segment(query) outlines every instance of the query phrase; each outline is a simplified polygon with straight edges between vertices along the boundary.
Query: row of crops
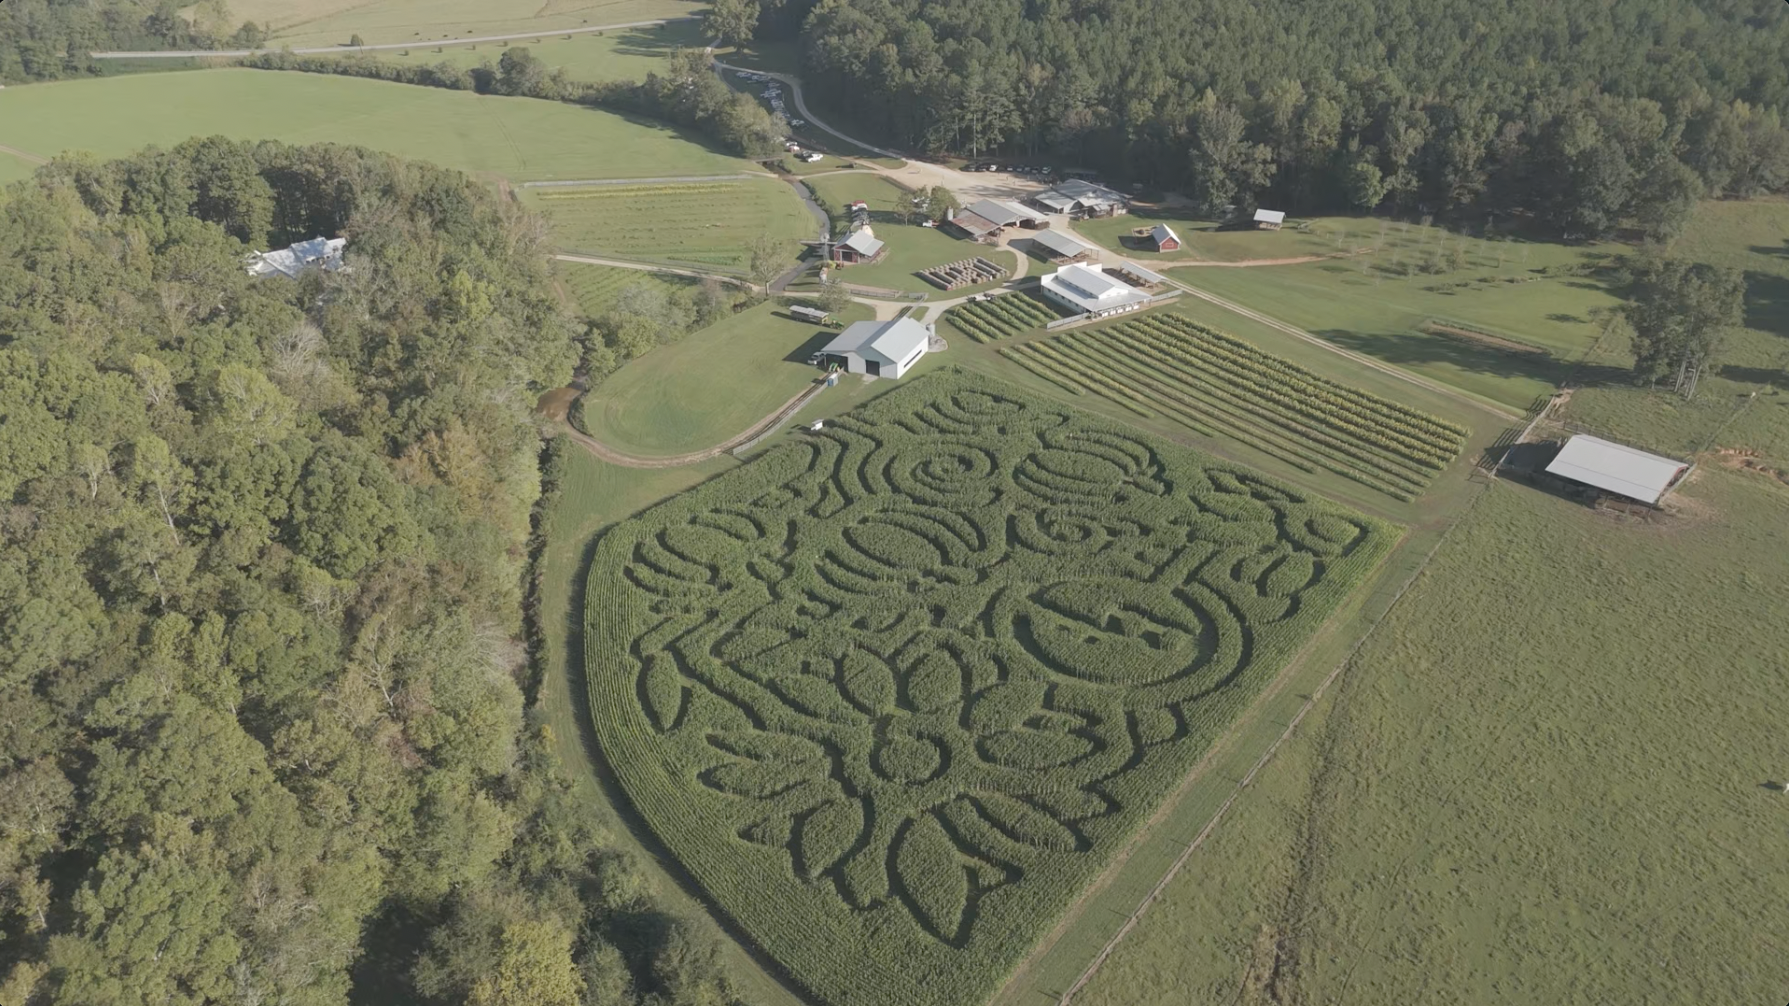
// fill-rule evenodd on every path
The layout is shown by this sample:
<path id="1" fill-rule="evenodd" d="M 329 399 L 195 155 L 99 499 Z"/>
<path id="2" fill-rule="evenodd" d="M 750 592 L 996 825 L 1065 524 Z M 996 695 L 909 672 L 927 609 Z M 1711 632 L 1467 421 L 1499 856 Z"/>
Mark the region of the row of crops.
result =
<path id="1" fill-rule="evenodd" d="M 815 225 L 787 185 L 766 179 L 680 184 L 640 184 L 553 188 L 530 191 L 529 201 L 549 215 L 558 244 L 567 250 L 660 260 L 741 271 L 749 264 L 751 240 L 765 233 L 791 244 L 814 237 Z"/>
<path id="2" fill-rule="evenodd" d="M 1074 333 L 1003 351 L 1009 359 L 1068 391 L 1101 395 L 1142 416 L 1160 415 L 1206 436 L 1226 436 L 1241 440 L 1306 472 L 1331 472 L 1406 502 L 1415 498 L 1463 450 L 1467 429 L 1362 390 L 1337 383 L 1243 341 L 1176 315 L 1151 315 L 1104 328 Z"/>
<path id="3" fill-rule="evenodd" d="M 587 677 L 596 736 L 633 806 L 707 895 L 816 1002 L 954 1006 L 980 1005 L 1392 546 L 1392 528 L 1238 467 L 965 372 L 931 373 L 608 531 L 592 558 L 586 595 Z"/>
<path id="4" fill-rule="evenodd" d="M 1055 309 L 1037 297 L 1027 294 L 1012 294 L 960 304 L 946 312 L 945 318 L 960 331 L 977 342 L 990 342 L 1040 328 L 1059 317 Z"/>
<path id="5" fill-rule="evenodd" d="M 557 278 L 583 315 L 592 318 L 600 318 L 609 312 L 623 288 L 635 284 L 649 284 L 663 288 L 668 295 L 692 285 L 694 281 L 680 277 L 625 268 L 578 263 L 558 263 L 556 271 Z"/>

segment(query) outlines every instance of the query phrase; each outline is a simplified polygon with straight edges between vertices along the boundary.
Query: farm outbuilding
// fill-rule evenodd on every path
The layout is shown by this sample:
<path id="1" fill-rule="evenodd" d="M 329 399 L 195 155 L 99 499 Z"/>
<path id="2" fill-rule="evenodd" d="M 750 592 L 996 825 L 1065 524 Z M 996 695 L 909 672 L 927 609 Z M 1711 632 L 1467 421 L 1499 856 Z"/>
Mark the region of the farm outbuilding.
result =
<path id="1" fill-rule="evenodd" d="M 255 253 L 249 256 L 246 263 L 247 272 L 252 276 L 265 277 L 281 275 L 294 278 L 313 267 L 332 272 L 342 268 L 342 258 L 347 240 L 343 238 L 328 239 L 317 237 L 279 250 Z"/>
<path id="2" fill-rule="evenodd" d="M 901 318 L 890 321 L 861 321 L 849 326 L 822 349 L 823 359 L 852 373 L 893 378 L 901 377 L 928 352 L 934 328 L 910 318 Z"/>
<path id="3" fill-rule="evenodd" d="M 1032 236 L 1033 245 L 1043 257 L 1057 263 L 1065 263 L 1086 260 L 1097 256 L 1097 248 L 1071 234 L 1063 231 L 1043 230 Z"/>
<path id="4" fill-rule="evenodd" d="M 946 225 L 971 240 L 981 241 L 998 235 L 1002 229 L 1001 225 L 978 214 L 967 210 L 961 209 L 950 211 L 946 220 Z"/>
<path id="5" fill-rule="evenodd" d="M 866 264 L 878 261 L 887 250 L 884 242 L 874 237 L 872 230 L 866 226 L 854 231 L 844 240 L 834 244 L 829 255 L 832 261 L 845 264 Z"/>
<path id="6" fill-rule="evenodd" d="M 1282 226 L 1286 215 L 1284 211 L 1280 211 L 1264 209 L 1257 209 L 1254 214 L 1253 221 L 1257 229 L 1264 230 L 1279 230 Z"/>
<path id="7" fill-rule="evenodd" d="M 1168 224 L 1158 224 L 1151 230 L 1149 238 L 1156 252 L 1169 252 L 1181 250 L 1181 240 L 1173 229 Z"/>
<path id="8" fill-rule="evenodd" d="M 1086 180 L 1070 179 L 1047 191 L 1027 197 L 1031 204 L 1052 213 L 1064 213 L 1076 217 L 1106 217 L 1129 213 L 1129 201 L 1127 197 L 1113 189 Z"/>
<path id="9" fill-rule="evenodd" d="M 1140 309 L 1152 299 L 1148 293 L 1092 267 L 1072 263 L 1041 279 L 1041 289 L 1046 297 L 1078 314 L 1100 318 Z"/>
<path id="10" fill-rule="evenodd" d="M 1572 436 L 1544 470 L 1549 474 L 1647 504 L 1655 504 L 1678 482 L 1689 467 L 1687 463 L 1652 454 L 1585 434 Z"/>
<path id="11" fill-rule="evenodd" d="M 789 307 L 789 312 L 792 317 L 798 320 L 816 324 L 824 324 L 830 319 L 830 313 L 818 308 L 800 304 Z"/>

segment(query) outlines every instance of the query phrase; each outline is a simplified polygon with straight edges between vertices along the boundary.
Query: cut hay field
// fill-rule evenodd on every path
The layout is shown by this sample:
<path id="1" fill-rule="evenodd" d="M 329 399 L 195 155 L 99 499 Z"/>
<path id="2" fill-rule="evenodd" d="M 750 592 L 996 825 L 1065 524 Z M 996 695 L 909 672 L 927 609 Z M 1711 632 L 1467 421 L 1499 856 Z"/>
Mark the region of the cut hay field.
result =
<path id="1" fill-rule="evenodd" d="M 718 906 L 819 1001 L 964 1006 L 983 1001 L 1117 849 L 1385 555 L 1395 529 L 1214 459 L 959 371 L 924 377 L 612 530 L 595 548 L 586 595 L 587 676 L 595 731 L 633 805 Z"/>
<path id="2" fill-rule="evenodd" d="M 1512 483 L 1495 484 L 1358 654 L 1336 693 L 1303 725 L 1083 992 L 1075 1006 L 1183 1006 L 1187 1003 L 1717 1003 L 1776 1002 L 1789 985 L 1782 904 L 1789 899 L 1789 800 L 1779 788 L 1789 777 L 1778 699 L 1789 631 L 1780 613 L 1789 607 L 1789 495 L 1760 477 L 1708 470 L 1679 493 L 1689 518 L 1659 527 L 1617 521 Z"/>
<path id="3" fill-rule="evenodd" d="M 805 362 L 807 356 L 838 333 L 792 319 L 768 302 L 719 322 L 630 362 L 586 395 L 583 411 L 587 434 L 617 450 L 645 456 L 665 456 L 705 449 L 743 432 L 812 383 L 821 373 Z M 868 307 L 854 305 L 838 317 L 847 322 L 871 317 Z"/>
<path id="4" fill-rule="evenodd" d="M 105 157 L 125 156 L 149 144 L 170 146 L 195 135 L 222 135 L 243 139 L 276 139 L 291 143 L 333 142 L 365 146 L 466 171 L 529 180 L 724 174 L 752 169 L 751 163 L 717 153 L 668 127 L 607 112 L 534 99 L 496 97 L 351 78 L 229 68 L 10 87 L 0 92 L 0 144 L 47 157 L 66 150 L 87 150 Z"/>
<path id="5" fill-rule="evenodd" d="M 1463 426 L 1329 379 L 1241 340 L 1170 313 L 1154 313 L 1114 324 L 1035 340 L 1004 351 L 1002 355 L 1072 393 L 1104 396 L 1146 418 L 1160 415 L 1204 436 L 1229 435 L 1312 475 L 1324 470 L 1405 502 L 1413 501 L 1462 451 L 1470 432 Z"/>
<path id="6" fill-rule="evenodd" d="M 1406 236 L 1392 223 L 1383 250 L 1343 260 L 1257 268 L 1182 268 L 1171 271 L 1176 279 L 1294 324 L 1335 344 L 1408 369 L 1519 410 L 1550 391 L 1601 334 L 1591 312 L 1617 306 L 1618 300 L 1595 275 L 1568 275 L 1565 270 L 1585 268 L 1615 248 L 1577 249 L 1555 245 L 1481 241 L 1413 228 Z M 1401 275 L 1411 263 L 1423 261 L 1437 245 L 1460 248 L 1467 255 L 1461 269 L 1434 275 Z M 1547 352 L 1513 352 L 1488 342 L 1433 334 L 1422 330 L 1433 319 Z"/>
<path id="7" fill-rule="evenodd" d="M 556 242 L 563 251 L 613 255 L 744 274 L 750 265 L 749 243 L 765 234 L 786 245 L 793 260 L 799 241 L 816 239 L 817 223 L 788 184 L 768 177 L 736 180 L 577 187 L 544 187 L 524 190 L 523 202 L 550 215 Z"/>
<path id="8" fill-rule="evenodd" d="M 521 40 L 510 42 L 509 47 L 525 48 L 541 60 L 548 70 L 563 70 L 569 80 L 595 82 L 643 79 L 649 72 L 662 71 L 665 58 L 677 47 L 701 47 L 706 41 L 699 22 L 690 21 L 622 29 L 600 34 L 581 34 L 568 37 L 546 34 L 539 41 Z M 379 52 L 373 55 L 381 62 L 409 65 L 431 65 L 445 62 L 455 66 L 473 68 L 487 63 L 495 66 L 507 48 L 501 43 L 454 45 L 419 44 L 408 50 Z"/>
<path id="9" fill-rule="evenodd" d="M 275 0 L 231 0 L 230 9 L 234 21 L 250 20 L 273 25 L 273 46 L 310 47 L 347 44 L 358 33 L 368 45 L 541 31 L 546 32 L 698 14 L 704 5 L 683 0 L 515 0 L 301 0 L 295 3 Z"/>

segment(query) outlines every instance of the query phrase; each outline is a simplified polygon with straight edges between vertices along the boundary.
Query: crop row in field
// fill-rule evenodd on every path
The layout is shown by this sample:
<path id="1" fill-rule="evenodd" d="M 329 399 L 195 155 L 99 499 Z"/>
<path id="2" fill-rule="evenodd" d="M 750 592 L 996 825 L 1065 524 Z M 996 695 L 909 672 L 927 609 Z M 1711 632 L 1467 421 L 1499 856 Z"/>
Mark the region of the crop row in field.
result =
<path id="1" fill-rule="evenodd" d="M 946 312 L 946 319 L 961 332 L 978 342 L 988 342 L 1040 328 L 1060 317 L 1054 308 L 1036 297 L 1026 294 L 1014 294 L 960 304 Z"/>
<path id="2" fill-rule="evenodd" d="M 1230 435 L 1310 473 L 1324 469 L 1405 501 L 1413 500 L 1462 449 L 1468 432 L 1459 426 L 1321 376 L 1235 338 L 1174 315 L 1149 315 L 1108 327 L 1066 335 L 1005 351 L 1009 358 L 1064 387 L 1094 392 L 1141 413 L 1151 409 L 1204 435 Z"/>
<path id="3" fill-rule="evenodd" d="M 1390 546 L 1388 527 L 1192 451 L 956 371 L 926 376 L 608 532 L 591 562 L 586 625 L 592 714 L 600 743 L 635 808 L 719 906 L 820 1002 L 957 1006 L 979 1002 Z"/>
<path id="4" fill-rule="evenodd" d="M 584 316 L 597 319 L 608 313 L 623 288 L 636 283 L 644 283 L 662 287 L 670 293 L 693 284 L 694 280 L 624 268 L 577 263 L 564 263 L 557 268 L 558 279 Z"/>

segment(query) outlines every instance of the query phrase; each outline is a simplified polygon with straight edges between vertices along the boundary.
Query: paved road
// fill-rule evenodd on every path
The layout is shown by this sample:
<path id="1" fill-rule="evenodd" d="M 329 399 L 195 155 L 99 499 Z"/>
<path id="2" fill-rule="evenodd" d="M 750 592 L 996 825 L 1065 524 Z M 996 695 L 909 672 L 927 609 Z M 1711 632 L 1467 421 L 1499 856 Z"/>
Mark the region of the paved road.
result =
<path id="1" fill-rule="evenodd" d="M 210 57 L 236 58 L 288 51 L 298 55 L 335 54 L 402 50 L 427 46 L 471 44 L 584 34 L 686 21 L 701 20 L 697 17 L 690 16 L 565 29 L 559 29 L 472 37 L 420 38 L 407 42 L 352 46 L 334 46 L 297 48 L 288 50 L 267 48 L 223 50 L 145 51 L 96 51 L 89 54 L 93 59 L 158 59 Z"/>

